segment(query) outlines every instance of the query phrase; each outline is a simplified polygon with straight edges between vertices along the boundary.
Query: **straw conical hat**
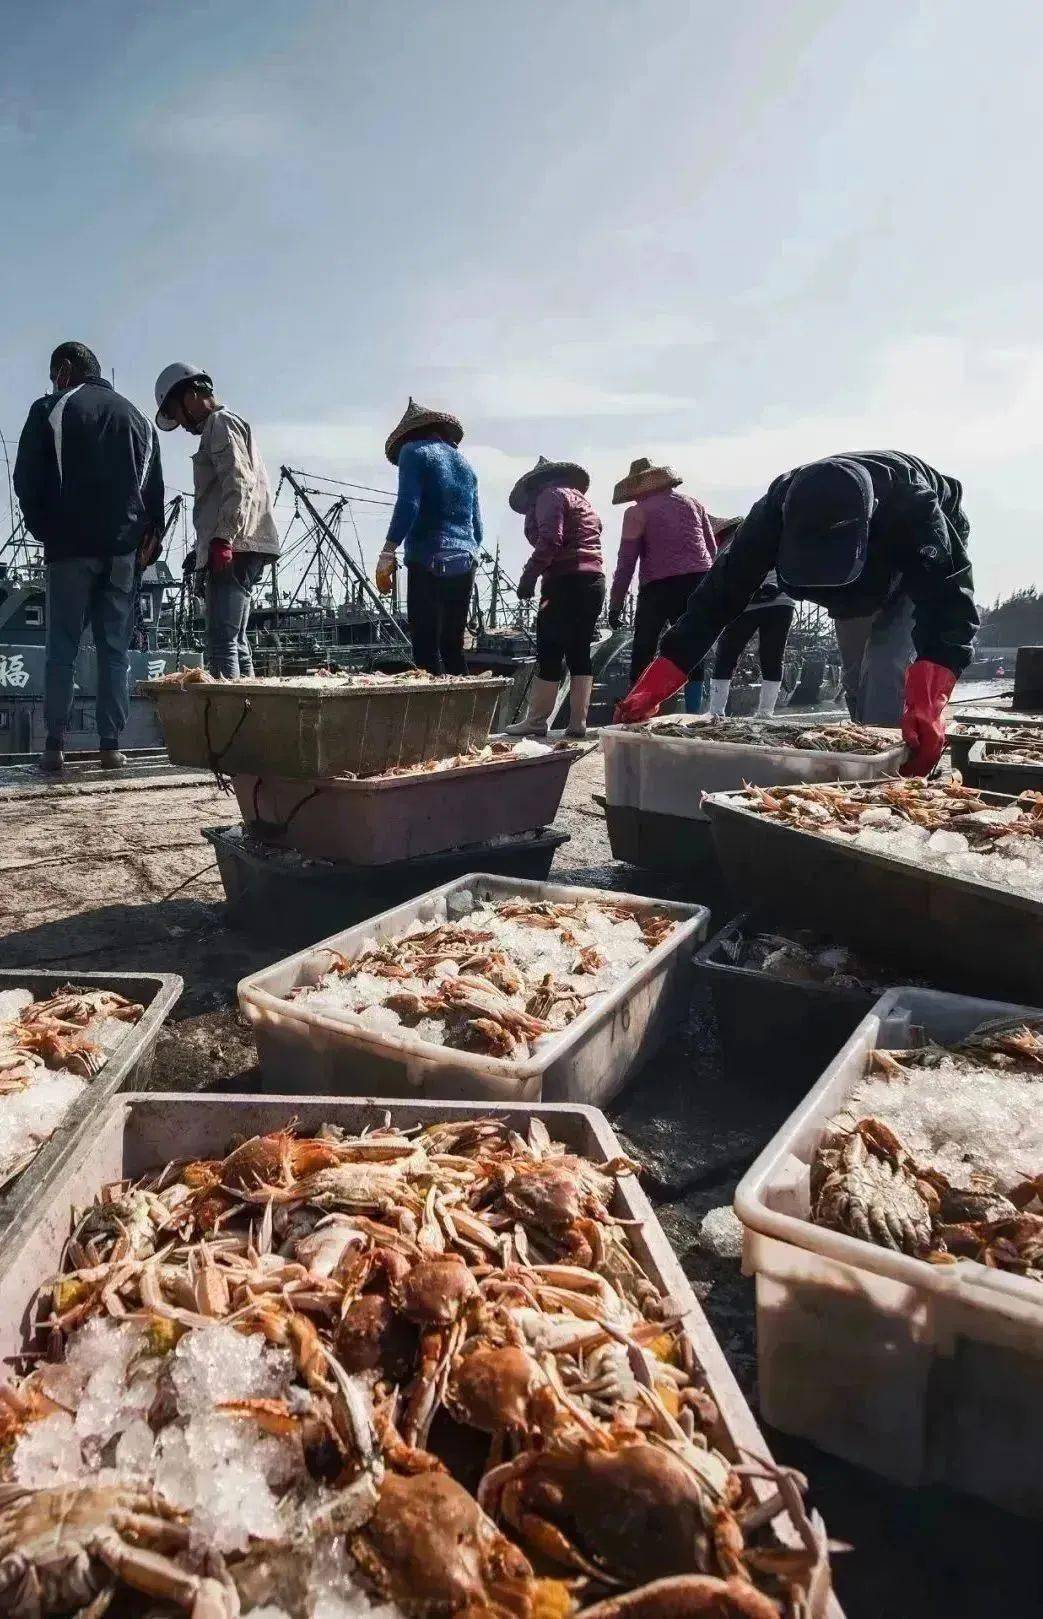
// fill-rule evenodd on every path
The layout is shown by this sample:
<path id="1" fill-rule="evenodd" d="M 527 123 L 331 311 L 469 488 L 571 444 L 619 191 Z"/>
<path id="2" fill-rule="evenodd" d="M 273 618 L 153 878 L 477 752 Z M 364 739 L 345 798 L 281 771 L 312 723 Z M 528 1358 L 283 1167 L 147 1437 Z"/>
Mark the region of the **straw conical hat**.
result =
<path id="1" fill-rule="evenodd" d="M 539 489 L 551 484 L 562 484 L 576 489 L 585 494 L 589 488 L 590 478 L 588 473 L 580 464 L 563 461 L 553 461 L 541 455 L 534 466 L 517 481 L 509 496 L 509 504 L 512 510 L 523 514 Z"/>
<path id="2" fill-rule="evenodd" d="M 631 501 L 642 495 L 675 488 L 683 481 L 680 475 L 671 467 L 664 465 L 655 465 L 646 457 L 634 459 L 626 477 L 616 484 L 612 499 L 613 505 Z"/>
<path id="3" fill-rule="evenodd" d="M 452 442 L 458 446 L 464 435 L 464 430 L 458 419 L 448 412 L 418 405 L 411 396 L 403 416 L 386 441 L 385 452 L 390 463 L 397 465 L 400 450 L 403 442 L 408 435 L 424 428 L 439 427 L 446 429 L 452 435 Z"/>

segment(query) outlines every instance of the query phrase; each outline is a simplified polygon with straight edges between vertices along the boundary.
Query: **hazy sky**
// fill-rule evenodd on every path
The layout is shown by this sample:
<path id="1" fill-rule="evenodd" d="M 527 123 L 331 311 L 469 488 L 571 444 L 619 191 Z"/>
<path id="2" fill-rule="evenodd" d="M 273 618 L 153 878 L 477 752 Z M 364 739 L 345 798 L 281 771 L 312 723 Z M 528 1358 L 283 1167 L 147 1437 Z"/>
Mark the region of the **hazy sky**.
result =
<path id="1" fill-rule="evenodd" d="M 742 511 L 780 470 L 823 453 L 854 448 L 908 448 L 964 480 L 979 598 L 1035 580 L 1043 512 L 1043 343 L 1041 253 L 1043 8 L 1029 0 L 873 0 L 309 0 L 141 5 L 139 0 L 4 0 L 0 77 L 0 424 L 11 446 L 59 339 L 89 342 L 123 391 L 151 410 L 155 372 L 176 357 L 210 368 L 223 398 L 255 424 L 267 460 L 393 487 L 381 446 L 410 393 L 460 414 L 480 477 L 488 534 L 517 566 L 526 548 L 504 493 L 538 453 L 585 462 L 613 558 L 621 514 L 609 505 L 612 484 L 639 453 L 670 460 L 715 513 Z M 189 487 L 189 441 L 180 433 L 162 441 L 168 485 Z M 376 514 L 359 521 L 372 558 L 382 531 Z"/>

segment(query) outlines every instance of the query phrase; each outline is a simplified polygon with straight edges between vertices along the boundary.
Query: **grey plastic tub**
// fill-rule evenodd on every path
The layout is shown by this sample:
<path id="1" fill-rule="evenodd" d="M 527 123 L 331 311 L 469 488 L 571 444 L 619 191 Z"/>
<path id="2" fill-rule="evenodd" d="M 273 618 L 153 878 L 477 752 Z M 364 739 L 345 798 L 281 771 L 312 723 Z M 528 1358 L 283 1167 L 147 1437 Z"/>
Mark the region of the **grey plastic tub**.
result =
<path id="1" fill-rule="evenodd" d="M 651 900 L 642 896 L 471 873 L 311 946 L 239 982 L 239 1005 L 254 1030 L 262 1071 L 273 1088 L 333 1094 L 364 1091 L 376 1095 L 505 1101 L 551 1100 L 600 1104 L 612 1096 L 654 1054 L 676 1023 L 689 991 L 692 953 L 705 936 L 710 913 L 704 907 Z M 391 939 L 419 917 L 435 915 L 435 902 L 466 888 L 482 899 L 519 896 L 532 900 L 571 901 L 583 898 L 630 905 L 638 912 L 664 911 L 681 925 L 595 1007 L 581 1015 L 536 1055 L 520 1062 L 460 1051 L 365 1028 L 352 1016 L 286 999 L 288 992 L 306 979 L 306 965 L 319 950 L 332 949 L 350 958 L 358 953 L 365 939 Z"/>
<path id="2" fill-rule="evenodd" d="M 375 866 L 431 854 L 496 837 L 527 832 L 554 822 L 571 768 L 584 750 L 548 748 L 542 756 L 491 760 L 487 763 L 403 777 L 380 776 L 363 780 L 325 780 L 311 784 L 272 775 L 235 774 L 232 781 L 244 821 L 253 834 L 309 856 Z"/>
<path id="3" fill-rule="evenodd" d="M 204 829 L 203 835 L 213 846 L 226 896 L 228 924 L 272 943 L 276 951 L 303 947 L 315 939 L 369 918 L 479 867 L 502 876 L 539 881 L 548 878 L 557 850 L 569 840 L 569 834 L 546 829 L 530 834 L 517 835 L 381 866 L 360 866 L 349 863 L 306 859 L 295 851 L 268 847 L 254 840 L 244 841 L 241 827 Z"/>
<path id="4" fill-rule="evenodd" d="M 25 989 L 38 1000 L 47 999 L 70 985 L 77 989 L 113 991 L 144 1007 L 142 1019 L 128 1029 L 115 1050 L 34 1157 L 31 1163 L 0 1191 L 0 1236 L 16 1222 L 27 1218 L 59 1172 L 75 1141 L 118 1090 L 129 1085 L 141 1090 L 147 1085 L 159 1031 L 183 990 L 183 980 L 177 975 L 165 974 L 53 972 L 29 968 L 0 970 L 0 990 Z"/>
<path id="5" fill-rule="evenodd" d="M 1016 797 L 1022 792 L 1043 790 L 1043 759 L 1036 763 L 1014 762 L 1010 757 L 1023 743 L 1001 743 L 990 741 L 978 741 L 971 746 L 964 778 L 969 785 Z M 1043 741 L 1043 731 L 1039 740 Z"/>
<path id="6" fill-rule="evenodd" d="M 985 1498 L 1011 1511 L 1043 1518 L 1043 1283 L 970 1262 L 938 1267 L 809 1222 L 808 1166 L 826 1122 L 839 1112 L 864 1076 L 869 1051 L 907 1046 L 914 1026 L 942 1044 L 959 1040 L 984 1020 L 1012 1015 L 1043 1016 L 1037 1008 L 899 987 L 882 996 L 819 1080 L 746 1174 L 736 1191 L 735 1208 L 745 1230 L 743 1269 L 756 1277 L 759 1402 L 766 1422 L 906 1486 L 938 1483 Z"/>
<path id="7" fill-rule="evenodd" d="M 194 683 L 168 693 L 164 686 L 146 683 L 141 689 L 156 700 L 170 759 L 174 763 L 228 773 L 247 772 L 313 780 L 351 773 L 367 777 L 399 765 L 410 765 L 457 754 L 486 741 L 500 695 L 510 684 L 501 677 L 473 677 L 465 679 L 354 687 L 343 680 L 305 686 L 245 680 Z"/>
<path id="8" fill-rule="evenodd" d="M 17 1238 L 0 1244 L 0 1356 L 10 1361 L 32 1342 L 34 1297 L 41 1285 L 58 1271 L 70 1225 L 70 1208 L 87 1206 L 105 1183 L 136 1177 L 175 1158 L 215 1155 L 235 1139 L 283 1128 L 292 1117 L 304 1134 L 331 1122 L 354 1132 L 387 1119 L 403 1128 L 474 1113 L 471 1105 L 294 1095 L 192 1096 L 126 1094 L 109 1104 L 80 1139 L 61 1180 Z M 611 1212 L 633 1223 L 628 1234 L 638 1258 L 658 1288 L 677 1302 L 679 1318 L 721 1417 L 711 1440 L 733 1462 L 770 1453 L 698 1301 L 640 1185 L 631 1177 L 619 1182 Z M 481 1112 L 505 1116 L 521 1132 L 535 1114 L 543 1120 L 553 1138 L 600 1164 L 620 1154 L 620 1145 L 603 1115 L 592 1107 L 514 1106 L 501 1108 L 486 1102 Z M 810 1595 L 810 1619 L 844 1619 L 826 1576 Z M 791 1521 L 779 1519 L 778 1530 L 788 1544 L 814 1550 Z M 758 1484 L 757 1495 L 766 1496 L 769 1489 Z"/>
<path id="9" fill-rule="evenodd" d="M 742 905 L 785 918 L 793 925 L 822 932 L 918 978 L 926 977 L 958 989 L 1033 1002 L 1043 999 L 1043 903 L 997 887 L 857 847 L 850 842 L 779 824 L 746 808 L 737 795 L 720 794 L 704 800 L 722 869 Z M 1012 801 L 997 794 L 984 794 L 985 801 L 1002 806 Z"/>

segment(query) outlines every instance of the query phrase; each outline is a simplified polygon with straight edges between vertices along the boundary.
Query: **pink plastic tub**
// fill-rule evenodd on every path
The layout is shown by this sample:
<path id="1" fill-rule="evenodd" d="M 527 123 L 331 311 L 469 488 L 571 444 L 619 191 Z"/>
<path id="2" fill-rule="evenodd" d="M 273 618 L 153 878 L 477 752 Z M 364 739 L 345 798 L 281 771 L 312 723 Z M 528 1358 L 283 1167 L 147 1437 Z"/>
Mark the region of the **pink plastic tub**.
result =
<path id="1" fill-rule="evenodd" d="M 237 774 L 232 777 L 242 818 L 255 835 L 314 858 L 342 860 L 370 867 L 434 853 L 499 836 L 526 832 L 552 823 L 557 813 L 569 771 L 584 749 L 550 749 L 538 756 L 492 760 L 488 763 L 402 777 L 380 776 L 359 780 L 333 778 L 313 783 L 272 775 Z"/>

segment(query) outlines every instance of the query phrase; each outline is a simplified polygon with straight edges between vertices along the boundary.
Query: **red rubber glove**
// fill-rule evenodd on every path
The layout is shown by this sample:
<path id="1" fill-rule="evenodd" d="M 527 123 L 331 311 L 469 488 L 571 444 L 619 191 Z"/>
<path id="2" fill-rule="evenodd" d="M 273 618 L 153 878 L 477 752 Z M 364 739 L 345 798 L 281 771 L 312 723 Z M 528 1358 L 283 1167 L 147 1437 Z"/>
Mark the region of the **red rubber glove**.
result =
<path id="1" fill-rule="evenodd" d="M 614 712 L 614 723 L 637 723 L 650 718 L 657 714 L 662 703 L 670 698 L 686 684 L 687 674 L 666 657 L 659 656 L 648 665 L 631 690 L 617 705 Z"/>
<path id="2" fill-rule="evenodd" d="M 902 736 L 910 751 L 901 768 L 902 776 L 927 776 L 937 764 L 945 745 L 946 735 L 943 716 L 947 701 L 955 686 L 957 677 L 949 668 L 925 659 L 917 659 L 907 670 L 905 682 L 905 705 L 901 723 Z"/>
<path id="3" fill-rule="evenodd" d="M 221 572 L 231 567 L 233 560 L 233 549 L 230 542 L 223 539 L 216 538 L 211 540 L 209 548 L 209 562 L 211 570 L 215 572 Z"/>

